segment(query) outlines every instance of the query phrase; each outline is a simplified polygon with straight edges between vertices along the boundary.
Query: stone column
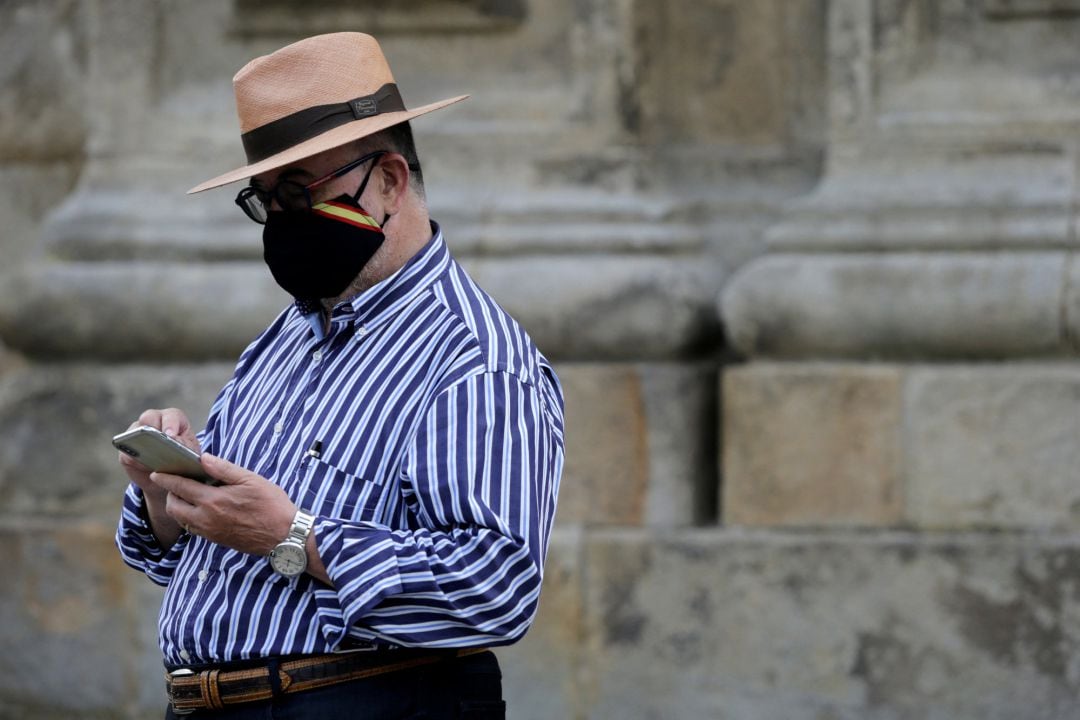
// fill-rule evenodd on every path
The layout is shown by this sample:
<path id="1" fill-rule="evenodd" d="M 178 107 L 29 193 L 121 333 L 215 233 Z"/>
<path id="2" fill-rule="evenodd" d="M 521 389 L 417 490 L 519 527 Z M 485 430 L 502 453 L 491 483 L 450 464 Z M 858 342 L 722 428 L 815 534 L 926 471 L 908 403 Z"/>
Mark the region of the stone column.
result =
<path id="1" fill-rule="evenodd" d="M 804 570 L 821 582 L 846 584 L 837 557 L 812 559 L 825 542 L 827 554 L 870 551 L 862 576 L 837 597 L 837 612 L 819 610 L 794 575 L 776 581 L 807 601 L 792 609 L 796 617 L 837 628 L 835 646 L 822 639 L 813 657 L 827 665 L 831 647 L 847 660 L 801 681 L 772 666 L 813 710 L 786 716 L 889 717 L 1067 717 L 1076 712 L 1080 680 L 1059 650 L 1076 645 L 1079 631 L 1060 603 L 1077 579 L 1063 555 L 1075 552 L 1080 515 L 1076 433 L 1080 425 L 1080 369 L 1077 365 L 1077 144 L 1080 110 L 1076 40 L 1080 35 L 1080 4 L 1069 2 L 905 2 L 897 0 L 832 0 L 828 18 L 829 139 L 823 179 L 766 232 L 768 252 L 742 268 L 726 285 L 719 302 L 728 337 L 747 362 L 724 370 L 722 383 L 723 523 L 776 539 L 784 529 L 806 546 Z M 990 547 L 1011 570 L 983 569 L 957 582 Z M 943 543 L 969 559 L 956 568 L 940 565 Z M 879 598 L 895 551 L 903 558 L 887 575 L 906 580 Z M 1013 577 L 1048 584 L 1035 594 L 1011 585 Z M 1038 569 L 1015 566 L 1007 557 L 1036 557 Z"/>

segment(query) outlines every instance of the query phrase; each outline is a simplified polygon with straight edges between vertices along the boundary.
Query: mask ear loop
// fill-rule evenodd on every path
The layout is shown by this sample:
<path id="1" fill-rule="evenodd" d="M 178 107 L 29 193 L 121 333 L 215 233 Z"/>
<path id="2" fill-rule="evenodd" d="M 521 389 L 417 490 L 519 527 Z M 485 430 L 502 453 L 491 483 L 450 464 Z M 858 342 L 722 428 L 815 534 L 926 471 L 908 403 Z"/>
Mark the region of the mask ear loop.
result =
<path id="1" fill-rule="evenodd" d="M 360 199 L 378 162 L 379 158 L 375 158 L 375 161 L 369 169 L 365 176 L 356 193 L 352 197 L 353 202 L 360 206 L 361 206 Z"/>
<path id="2" fill-rule="evenodd" d="M 375 158 L 375 162 L 367 172 L 357 192 L 352 197 L 353 202 L 358 206 L 362 207 L 360 199 L 378 162 L 379 158 Z M 380 228 L 384 227 L 392 216 L 388 211 L 384 216 L 384 220 L 379 223 Z"/>

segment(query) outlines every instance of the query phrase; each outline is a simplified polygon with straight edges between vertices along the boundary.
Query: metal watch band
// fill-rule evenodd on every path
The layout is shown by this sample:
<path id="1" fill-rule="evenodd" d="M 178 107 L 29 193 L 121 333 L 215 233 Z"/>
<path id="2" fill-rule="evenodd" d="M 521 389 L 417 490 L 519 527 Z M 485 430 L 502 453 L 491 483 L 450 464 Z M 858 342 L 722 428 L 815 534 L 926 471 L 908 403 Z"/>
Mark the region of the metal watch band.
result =
<path id="1" fill-rule="evenodd" d="M 294 517 L 286 542 L 291 541 L 297 542 L 301 545 L 306 544 L 307 537 L 312 531 L 315 519 L 315 516 L 302 510 L 298 509 Z"/>

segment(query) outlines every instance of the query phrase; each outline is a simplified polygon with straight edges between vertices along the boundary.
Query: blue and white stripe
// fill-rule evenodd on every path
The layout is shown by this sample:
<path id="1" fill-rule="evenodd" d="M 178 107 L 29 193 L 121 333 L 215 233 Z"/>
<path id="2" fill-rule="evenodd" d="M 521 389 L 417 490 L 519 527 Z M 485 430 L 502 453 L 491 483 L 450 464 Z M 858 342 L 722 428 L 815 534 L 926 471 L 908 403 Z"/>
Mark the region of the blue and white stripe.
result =
<path id="1" fill-rule="evenodd" d="M 535 614 L 563 462 L 563 397 L 555 373 L 519 325 L 476 285 L 450 255 L 437 227 L 434 239 L 398 273 L 333 311 L 328 333 L 291 306 L 241 356 L 235 374 L 217 398 L 200 440 L 205 449 L 278 483 L 300 507 L 316 514 L 315 541 L 335 587 L 331 588 L 305 575 L 291 581 L 274 574 L 266 560 L 185 535 L 167 551 L 157 545 L 149 528 L 141 492 L 133 484 L 127 491 L 116 540 L 124 560 L 167 588 L 159 619 L 160 642 L 167 663 L 215 662 L 338 649 L 345 638 L 399 646 L 452 647 L 508 644 L 523 636 Z M 323 444 L 319 459 L 306 453 L 317 439 Z"/>

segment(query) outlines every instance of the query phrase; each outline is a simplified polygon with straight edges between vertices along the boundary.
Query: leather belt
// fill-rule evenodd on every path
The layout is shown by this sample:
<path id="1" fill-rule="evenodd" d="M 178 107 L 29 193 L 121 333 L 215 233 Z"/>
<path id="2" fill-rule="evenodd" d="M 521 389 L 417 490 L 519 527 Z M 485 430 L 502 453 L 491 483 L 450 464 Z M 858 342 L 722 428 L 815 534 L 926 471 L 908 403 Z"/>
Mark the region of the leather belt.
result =
<path id="1" fill-rule="evenodd" d="M 179 668 L 165 674 L 167 696 L 175 715 L 182 715 L 204 709 L 221 709 L 229 705 L 269 700 L 279 694 L 290 694 L 435 663 L 448 659 L 485 652 L 487 648 L 468 648 L 450 652 L 395 650 L 375 655 L 363 653 L 328 654 L 280 661 L 234 670 L 212 668 L 198 671 L 188 668 Z"/>

